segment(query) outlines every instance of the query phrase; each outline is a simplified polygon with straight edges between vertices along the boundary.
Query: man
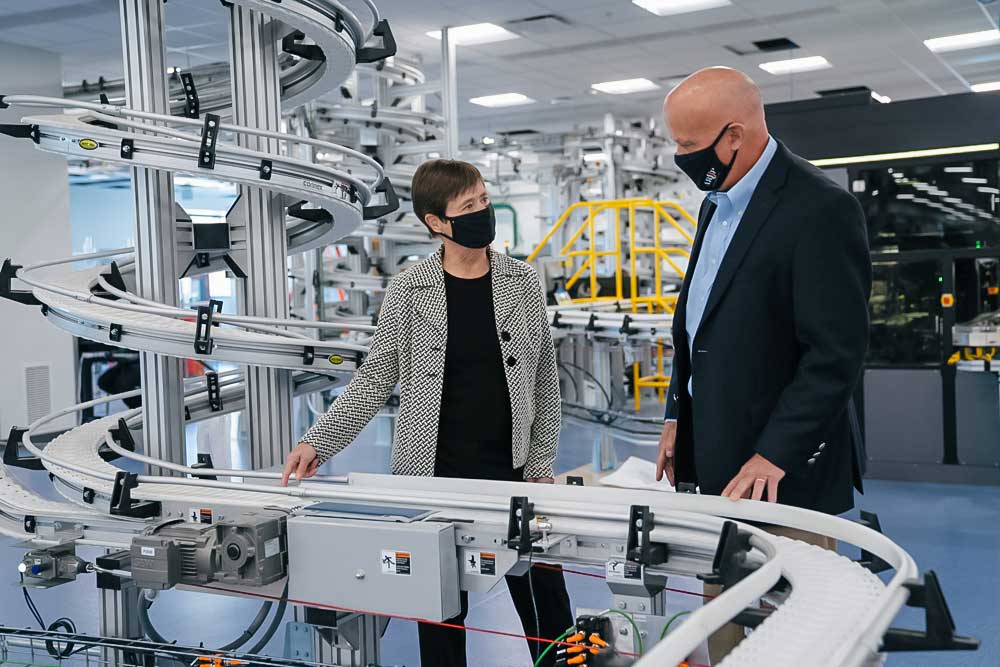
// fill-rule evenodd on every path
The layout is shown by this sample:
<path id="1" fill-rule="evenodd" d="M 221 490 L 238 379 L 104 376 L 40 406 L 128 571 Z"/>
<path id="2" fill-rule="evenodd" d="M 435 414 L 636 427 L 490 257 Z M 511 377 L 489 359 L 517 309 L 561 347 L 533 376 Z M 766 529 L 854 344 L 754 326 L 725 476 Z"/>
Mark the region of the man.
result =
<path id="1" fill-rule="evenodd" d="M 697 233 L 673 321 L 674 359 L 664 425 L 659 444 L 656 479 L 698 484 L 702 493 L 783 503 L 838 515 L 853 507 L 853 485 L 862 490 L 852 396 L 860 375 L 867 344 L 871 270 L 863 212 L 855 198 L 769 135 L 759 90 L 749 77 L 733 69 L 715 67 L 696 72 L 668 93 L 664 106 L 667 127 L 677 145 L 676 164 L 708 195 L 701 208 Z M 790 536 L 820 544 L 818 536 L 799 532 Z M 709 641 L 713 660 L 722 657 Z"/>
<path id="2" fill-rule="evenodd" d="M 287 458 L 282 483 L 286 485 L 292 472 L 299 480 L 313 476 L 321 463 L 347 446 L 383 406 L 398 382 L 401 390 L 392 461 L 394 474 L 551 483 L 561 424 L 561 401 L 556 362 L 541 284 L 533 267 L 489 248 L 495 233 L 494 211 L 477 167 L 459 161 L 433 160 L 418 167 L 411 184 L 414 213 L 444 244 L 434 255 L 398 275 L 388 287 L 367 358 L 346 388 Z M 562 571 L 532 567 L 528 576 L 508 576 L 506 581 L 526 635 L 553 639 L 574 623 Z M 466 663 L 465 631 L 421 623 L 419 627 L 421 662 L 425 667 L 464 667 Z M 463 625 L 469 598 L 461 592 L 461 614 L 448 622 Z M 538 665 L 552 666 L 557 653 L 551 650 Z M 536 642 L 528 643 L 534 661 L 544 647 Z"/>

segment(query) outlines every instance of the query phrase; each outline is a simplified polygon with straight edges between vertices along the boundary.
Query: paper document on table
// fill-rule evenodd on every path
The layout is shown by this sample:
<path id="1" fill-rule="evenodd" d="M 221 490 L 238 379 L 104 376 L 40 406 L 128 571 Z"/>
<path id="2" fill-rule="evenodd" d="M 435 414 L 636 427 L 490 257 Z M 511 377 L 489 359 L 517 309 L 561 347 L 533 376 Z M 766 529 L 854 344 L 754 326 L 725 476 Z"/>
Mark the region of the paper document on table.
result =
<path id="1" fill-rule="evenodd" d="M 644 489 L 673 492 L 674 488 L 669 484 L 665 478 L 659 482 L 655 480 L 656 466 L 655 462 L 633 456 L 628 458 L 617 470 L 599 479 L 599 484 L 622 488 L 637 489 Z"/>

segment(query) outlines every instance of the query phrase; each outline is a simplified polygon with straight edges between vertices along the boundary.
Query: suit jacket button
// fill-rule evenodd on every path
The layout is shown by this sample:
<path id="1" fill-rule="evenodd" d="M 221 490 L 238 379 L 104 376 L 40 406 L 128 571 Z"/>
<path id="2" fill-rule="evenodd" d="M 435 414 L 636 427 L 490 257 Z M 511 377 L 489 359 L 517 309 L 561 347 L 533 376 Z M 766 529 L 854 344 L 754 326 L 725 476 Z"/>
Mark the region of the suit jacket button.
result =
<path id="1" fill-rule="evenodd" d="M 508 331 L 504 331 L 502 332 L 501 333 L 501 337 L 504 342 L 507 342 L 511 340 L 511 336 L 509 332 Z"/>
<path id="2" fill-rule="evenodd" d="M 512 366 L 516 365 L 517 361 L 517 360 L 514 356 L 509 356 L 506 360 L 506 362 L 508 366 Z"/>

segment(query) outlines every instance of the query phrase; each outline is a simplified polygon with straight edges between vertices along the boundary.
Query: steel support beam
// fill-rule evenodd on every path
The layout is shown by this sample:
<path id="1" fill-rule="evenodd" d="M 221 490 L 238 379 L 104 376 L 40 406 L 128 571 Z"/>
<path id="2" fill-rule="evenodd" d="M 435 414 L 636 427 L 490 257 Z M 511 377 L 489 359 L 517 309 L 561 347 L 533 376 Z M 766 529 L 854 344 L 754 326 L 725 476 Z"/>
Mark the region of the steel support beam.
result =
<path id="1" fill-rule="evenodd" d="M 278 56 L 279 23 L 256 11 L 234 4 L 230 10 L 230 53 L 234 124 L 276 131 L 280 130 L 280 98 Z M 238 195 L 244 200 L 247 219 L 247 278 L 244 285 L 244 307 L 247 315 L 281 318 L 289 318 L 287 275 L 287 240 L 281 199 L 260 188 L 240 186 Z M 250 467 L 255 469 L 272 466 L 281 462 L 292 445 L 292 380 L 290 371 L 249 366 L 246 370 L 246 398 L 250 443 Z M 278 153 L 277 140 L 241 135 L 238 140 L 240 146 L 254 150 Z"/>
<path id="2" fill-rule="evenodd" d="M 177 252 L 174 217 L 173 179 L 169 172 L 143 168 L 132 168 L 132 187 L 135 228 L 137 295 L 170 306 L 179 306 Z M 121 25 L 127 106 L 139 110 L 163 114 L 169 113 L 164 42 L 164 3 L 160 0 L 120 0 Z M 183 403 L 182 367 L 180 359 L 144 352 L 140 354 L 145 452 L 149 456 L 179 463 L 186 462 Z M 149 470 L 150 474 L 173 474 L 157 467 Z"/>
<path id="3" fill-rule="evenodd" d="M 448 159 L 456 159 L 459 147 L 457 95 L 456 56 L 455 43 L 450 33 L 450 29 L 446 27 L 441 30 L 441 83 L 442 113 L 446 121 L 445 136 L 445 149 L 441 156 Z"/>

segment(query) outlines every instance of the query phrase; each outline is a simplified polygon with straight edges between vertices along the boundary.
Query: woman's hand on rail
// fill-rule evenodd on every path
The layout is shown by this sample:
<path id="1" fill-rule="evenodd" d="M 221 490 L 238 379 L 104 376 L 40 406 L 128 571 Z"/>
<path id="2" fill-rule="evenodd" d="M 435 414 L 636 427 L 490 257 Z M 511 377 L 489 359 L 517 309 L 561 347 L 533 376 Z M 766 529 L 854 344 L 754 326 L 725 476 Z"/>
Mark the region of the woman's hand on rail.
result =
<path id="1" fill-rule="evenodd" d="M 299 481 L 306 479 L 315 475 L 319 465 L 319 460 L 316 451 L 313 446 L 306 443 L 300 443 L 288 456 L 283 471 L 281 482 L 281 486 L 287 486 L 291 475 L 294 473 L 296 479 Z"/>

